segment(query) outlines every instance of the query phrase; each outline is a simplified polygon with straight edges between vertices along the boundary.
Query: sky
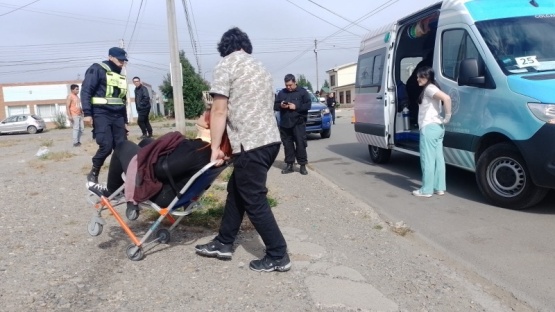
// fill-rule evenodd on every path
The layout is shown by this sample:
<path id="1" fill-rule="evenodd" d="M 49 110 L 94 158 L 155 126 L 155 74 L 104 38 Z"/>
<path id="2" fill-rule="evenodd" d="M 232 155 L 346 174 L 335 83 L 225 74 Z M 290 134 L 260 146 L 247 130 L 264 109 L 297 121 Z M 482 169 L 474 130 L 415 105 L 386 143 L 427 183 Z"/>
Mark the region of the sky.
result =
<path id="1" fill-rule="evenodd" d="M 356 61 L 361 38 L 370 31 L 439 1 L 433 0 L 235 0 L 175 0 L 179 47 L 197 70 L 208 82 L 212 82 L 212 70 L 220 59 L 216 48 L 222 34 L 231 27 L 239 27 L 248 34 L 253 46 L 253 56 L 261 61 L 272 74 L 275 88 L 283 88 L 283 77 L 288 73 L 305 75 L 314 87 L 322 85 L 327 77 L 326 71 L 334 67 Z M 17 83 L 59 81 L 82 79 L 87 68 L 93 63 L 107 59 L 108 48 L 123 44 L 128 54 L 127 73 L 129 77 L 138 76 L 156 91 L 169 71 L 170 56 L 168 38 L 167 1 L 159 0 L 0 0 L 0 83 Z M 315 54 L 315 39 L 317 43 L 317 49 Z"/>

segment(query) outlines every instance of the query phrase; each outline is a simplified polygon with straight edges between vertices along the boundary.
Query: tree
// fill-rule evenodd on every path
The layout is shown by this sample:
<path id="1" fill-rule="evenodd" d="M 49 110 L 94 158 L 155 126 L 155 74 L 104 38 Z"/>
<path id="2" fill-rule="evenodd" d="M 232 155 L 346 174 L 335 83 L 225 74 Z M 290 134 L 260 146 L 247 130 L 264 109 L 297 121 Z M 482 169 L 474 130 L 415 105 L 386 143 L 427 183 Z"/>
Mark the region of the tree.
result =
<path id="1" fill-rule="evenodd" d="M 312 93 L 313 89 L 311 83 L 306 79 L 305 75 L 301 74 L 299 74 L 297 80 L 297 85 L 300 87 L 304 87 L 311 91 Z"/>
<path id="2" fill-rule="evenodd" d="M 324 88 L 329 88 L 330 86 L 329 85 L 329 81 L 328 83 L 327 78 L 324 82 L 323 86 L 321 87 Z"/>
<path id="3" fill-rule="evenodd" d="M 202 91 L 209 90 L 209 85 L 195 70 L 185 55 L 184 51 L 180 51 L 179 55 L 182 66 L 183 82 L 183 94 L 185 117 L 188 118 L 195 118 L 201 115 L 204 110 L 204 104 L 202 100 Z M 169 101 L 165 104 L 165 110 L 175 112 L 173 100 L 173 92 L 171 84 L 170 74 L 167 74 L 163 81 L 161 86 L 159 87 L 161 92 Z"/>

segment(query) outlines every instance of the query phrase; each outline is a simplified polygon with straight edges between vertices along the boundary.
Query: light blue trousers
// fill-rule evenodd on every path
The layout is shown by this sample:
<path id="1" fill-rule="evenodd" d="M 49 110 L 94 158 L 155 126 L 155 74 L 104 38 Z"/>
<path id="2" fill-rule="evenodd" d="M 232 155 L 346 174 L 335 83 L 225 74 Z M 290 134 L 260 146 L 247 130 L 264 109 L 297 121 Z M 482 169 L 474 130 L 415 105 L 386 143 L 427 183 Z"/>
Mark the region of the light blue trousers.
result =
<path id="1" fill-rule="evenodd" d="M 83 132 L 84 128 L 84 121 L 82 116 L 75 116 L 71 117 L 73 121 L 72 123 L 73 133 L 73 144 L 80 143 L 81 136 Z"/>
<path id="2" fill-rule="evenodd" d="M 419 144 L 421 165 L 422 169 L 422 186 L 420 190 L 422 194 L 431 194 L 435 191 L 446 191 L 446 177 L 445 162 L 443 152 L 443 140 L 445 131 L 443 125 L 433 123 L 427 125 L 420 130 L 420 139 Z"/>

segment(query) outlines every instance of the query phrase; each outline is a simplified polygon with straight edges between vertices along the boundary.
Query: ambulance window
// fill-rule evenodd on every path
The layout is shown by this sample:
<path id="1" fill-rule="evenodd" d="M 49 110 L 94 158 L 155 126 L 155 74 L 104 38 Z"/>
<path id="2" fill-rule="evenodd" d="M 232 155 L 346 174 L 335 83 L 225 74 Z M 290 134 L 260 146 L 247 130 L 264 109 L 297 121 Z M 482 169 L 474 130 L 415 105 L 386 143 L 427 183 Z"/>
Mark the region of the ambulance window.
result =
<path id="1" fill-rule="evenodd" d="M 401 81 L 405 84 L 406 84 L 408 79 L 411 75 L 415 69 L 417 64 L 424 59 L 421 57 L 405 57 L 407 58 L 403 58 L 400 62 L 400 73 L 399 77 Z"/>
<path id="2" fill-rule="evenodd" d="M 384 72 L 384 68 L 385 54 L 386 50 L 385 48 L 367 53 L 360 56 L 358 61 L 357 72 L 356 87 L 363 93 L 379 93 L 382 88 L 382 79 Z"/>
<path id="3" fill-rule="evenodd" d="M 462 29 L 446 30 L 442 35 L 441 68 L 443 76 L 452 80 L 457 81 L 458 79 L 458 68 L 461 61 L 468 58 L 475 58 L 480 59 L 479 53 L 474 43 L 466 31 Z"/>

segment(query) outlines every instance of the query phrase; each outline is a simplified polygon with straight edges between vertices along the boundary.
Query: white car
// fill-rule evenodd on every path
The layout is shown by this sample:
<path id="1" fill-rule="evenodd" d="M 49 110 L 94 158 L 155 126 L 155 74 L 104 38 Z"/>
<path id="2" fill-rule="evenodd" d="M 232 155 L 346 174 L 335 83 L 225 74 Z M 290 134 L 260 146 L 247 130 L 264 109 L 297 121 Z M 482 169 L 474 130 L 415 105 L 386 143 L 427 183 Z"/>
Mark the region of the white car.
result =
<path id="1" fill-rule="evenodd" d="M 0 122 L 0 134 L 7 133 L 26 132 L 32 134 L 39 133 L 46 129 L 46 125 L 44 121 L 40 116 L 28 114 L 22 114 L 9 117 Z"/>

